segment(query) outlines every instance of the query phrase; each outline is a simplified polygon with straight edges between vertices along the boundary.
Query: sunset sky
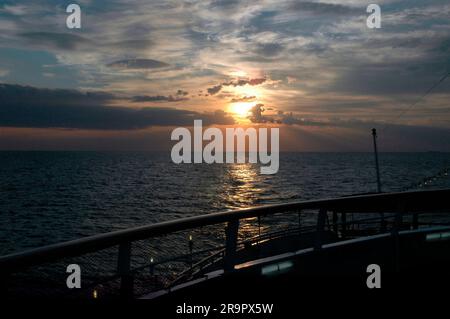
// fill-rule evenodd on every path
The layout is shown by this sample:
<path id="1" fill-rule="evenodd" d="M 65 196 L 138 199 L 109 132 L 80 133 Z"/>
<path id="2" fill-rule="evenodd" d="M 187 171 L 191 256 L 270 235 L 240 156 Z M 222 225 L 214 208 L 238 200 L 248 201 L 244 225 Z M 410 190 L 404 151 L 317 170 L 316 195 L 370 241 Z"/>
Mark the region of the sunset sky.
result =
<path id="1" fill-rule="evenodd" d="M 367 1 L 355 0 L 285 1 L 281 0 L 243 1 L 234 0 L 120 1 L 0 1 L 0 149 L 99 150 L 165 150 L 171 147 L 170 132 L 174 127 L 192 125 L 194 119 L 203 119 L 205 124 L 217 126 L 276 126 L 281 128 L 280 143 L 283 151 L 366 151 L 371 149 L 370 128 L 375 127 L 379 129 L 381 151 L 450 151 L 450 79 L 446 79 L 422 100 L 417 100 L 450 71 L 450 4 L 448 0 L 389 0 Z M 366 6 L 375 1 L 382 9 L 382 29 L 369 29 L 366 25 Z M 78 2 L 82 11 L 82 29 L 66 28 L 66 5 Z"/>

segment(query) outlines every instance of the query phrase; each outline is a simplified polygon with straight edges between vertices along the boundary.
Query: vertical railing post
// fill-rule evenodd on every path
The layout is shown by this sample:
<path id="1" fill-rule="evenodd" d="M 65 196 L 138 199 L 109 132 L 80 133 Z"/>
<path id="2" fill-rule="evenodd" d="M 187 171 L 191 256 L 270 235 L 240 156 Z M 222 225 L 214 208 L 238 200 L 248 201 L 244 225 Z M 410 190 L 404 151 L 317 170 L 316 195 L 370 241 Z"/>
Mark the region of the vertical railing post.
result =
<path id="1" fill-rule="evenodd" d="M 338 230 L 338 213 L 335 211 L 333 211 L 332 216 L 333 227 L 333 231 L 337 234 Z"/>
<path id="2" fill-rule="evenodd" d="M 123 298 L 133 298 L 133 277 L 130 271 L 131 269 L 131 242 L 126 242 L 119 245 L 118 260 L 118 273 L 121 279 L 120 290 L 120 296 Z"/>
<path id="3" fill-rule="evenodd" d="M 327 215 L 327 210 L 323 208 L 319 210 L 317 223 L 316 234 L 315 244 L 314 249 L 317 250 L 322 249 L 324 231 Z"/>
<path id="4" fill-rule="evenodd" d="M 419 225 L 419 213 L 413 213 L 412 229 L 417 230 Z"/>
<path id="5" fill-rule="evenodd" d="M 258 240 L 257 244 L 258 242 L 258 247 L 259 247 L 261 239 L 261 217 L 262 216 L 258 215 Z"/>
<path id="6" fill-rule="evenodd" d="M 391 232 L 394 244 L 394 260 L 395 264 L 394 267 L 395 271 L 399 272 L 400 270 L 400 243 L 399 232 L 402 226 L 403 220 L 403 214 L 405 209 L 405 205 L 402 201 L 399 205 L 399 207 L 398 211 L 395 216 L 395 219 L 393 227 L 392 232 Z"/>
<path id="7" fill-rule="evenodd" d="M 395 216 L 395 220 L 393 230 L 397 235 L 399 231 L 400 231 L 403 224 L 403 211 L 399 211 L 401 212 L 397 212 Z"/>
<path id="8" fill-rule="evenodd" d="M 387 224 L 386 222 L 385 215 L 384 213 L 380 213 L 381 220 L 380 223 L 380 231 L 383 233 L 385 233 L 387 228 Z"/>
<path id="9" fill-rule="evenodd" d="M 301 216 L 302 212 L 300 209 L 298 212 L 298 224 L 299 236 L 301 236 L 302 232 L 302 223 Z"/>
<path id="10" fill-rule="evenodd" d="M 9 286 L 10 284 L 10 275 L 8 272 L 8 270 L 6 270 L 6 273 L 2 274 L 0 274 L 0 296 L 1 300 L 7 300 Z"/>
<path id="11" fill-rule="evenodd" d="M 224 271 L 230 271 L 234 270 L 236 254 L 238 235 L 239 225 L 239 221 L 237 218 L 236 220 L 232 220 L 228 222 L 225 231 L 226 239 L 226 243 L 224 261 Z"/>
<path id="12" fill-rule="evenodd" d="M 346 237 L 347 229 L 347 220 L 346 216 L 347 217 L 345 212 L 342 212 L 341 215 L 342 229 L 341 233 L 341 237 L 344 238 Z"/>

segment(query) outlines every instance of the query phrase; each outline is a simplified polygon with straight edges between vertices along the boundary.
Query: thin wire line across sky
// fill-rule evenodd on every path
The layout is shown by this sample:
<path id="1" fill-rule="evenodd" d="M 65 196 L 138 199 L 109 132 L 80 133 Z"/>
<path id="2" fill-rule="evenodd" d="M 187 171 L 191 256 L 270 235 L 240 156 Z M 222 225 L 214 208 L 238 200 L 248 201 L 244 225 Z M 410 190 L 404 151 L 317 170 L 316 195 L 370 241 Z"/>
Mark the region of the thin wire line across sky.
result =
<path id="1" fill-rule="evenodd" d="M 449 71 L 445 74 L 435 83 L 422 95 L 414 102 L 406 108 L 399 113 L 396 117 L 392 119 L 392 123 L 393 123 L 408 112 L 418 104 L 426 97 L 437 87 L 446 80 L 446 78 L 450 76 L 450 71 Z M 387 127 L 388 123 L 385 123 L 381 129 L 380 131 L 385 131 L 386 127 Z"/>

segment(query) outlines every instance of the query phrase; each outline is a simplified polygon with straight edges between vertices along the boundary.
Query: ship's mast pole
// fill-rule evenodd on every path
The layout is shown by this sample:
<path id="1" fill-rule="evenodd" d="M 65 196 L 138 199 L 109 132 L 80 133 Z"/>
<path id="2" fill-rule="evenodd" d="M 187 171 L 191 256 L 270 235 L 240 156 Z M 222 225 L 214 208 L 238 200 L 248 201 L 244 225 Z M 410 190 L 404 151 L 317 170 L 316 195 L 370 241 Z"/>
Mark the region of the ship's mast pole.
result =
<path id="1" fill-rule="evenodd" d="M 375 163 L 376 167 L 377 185 L 377 192 L 381 194 L 381 189 L 380 174 L 379 170 L 378 153 L 376 140 L 377 138 L 377 133 L 375 128 L 373 128 L 372 131 L 373 141 L 374 147 Z M 384 213 L 380 213 L 381 215 L 381 231 L 384 232 L 386 231 L 386 222 L 384 217 Z"/>
<path id="2" fill-rule="evenodd" d="M 377 143 L 376 141 L 377 137 L 377 133 L 375 128 L 373 128 L 372 131 L 373 141 L 374 147 L 375 163 L 376 167 L 377 185 L 377 189 L 378 193 L 381 193 L 381 187 L 380 176 L 379 167 L 378 156 Z"/>

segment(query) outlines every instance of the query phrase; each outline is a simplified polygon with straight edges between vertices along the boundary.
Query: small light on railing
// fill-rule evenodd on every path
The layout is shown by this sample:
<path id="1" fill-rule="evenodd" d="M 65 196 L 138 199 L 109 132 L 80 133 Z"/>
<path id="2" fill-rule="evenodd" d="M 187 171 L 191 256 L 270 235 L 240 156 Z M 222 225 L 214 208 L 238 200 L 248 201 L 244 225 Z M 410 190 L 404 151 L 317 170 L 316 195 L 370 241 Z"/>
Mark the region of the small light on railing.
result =
<path id="1" fill-rule="evenodd" d="M 154 273 L 154 267 L 155 267 L 154 263 L 154 259 L 152 256 L 150 259 L 150 273 L 153 277 Z"/>
<path id="2" fill-rule="evenodd" d="M 98 298 L 98 294 L 97 290 L 94 289 L 93 292 L 93 298 L 96 299 Z"/>
<path id="3" fill-rule="evenodd" d="M 193 236 L 191 235 L 189 235 L 189 254 L 190 252 L 189 257 L 189 261 L 191 269 L 193 266 L 193 260 L 192 256 L 193 252 L 193 245 L 194 247 L 193 240 Z"/>
<path id="4" fill-rule="evenodd" d="M 193 236 L 191 235 L 189 235 L 189 246 L 190 252 L 192 255 L 193 245 L 194 245 L 193 242 Z"/>

